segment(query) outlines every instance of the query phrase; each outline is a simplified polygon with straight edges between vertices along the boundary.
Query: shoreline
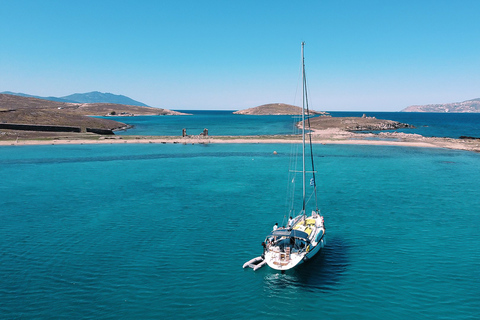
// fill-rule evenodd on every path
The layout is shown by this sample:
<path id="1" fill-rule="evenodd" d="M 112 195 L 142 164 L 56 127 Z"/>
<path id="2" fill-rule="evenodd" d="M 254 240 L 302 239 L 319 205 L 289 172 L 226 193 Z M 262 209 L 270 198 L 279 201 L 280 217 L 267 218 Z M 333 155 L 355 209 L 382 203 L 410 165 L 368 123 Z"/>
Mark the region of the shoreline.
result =
<path id="1" fill-rule="evenodd" d="M 235 144 L 239 143 L 246 144 L 250 143 L 255 144 L 278 144 L 301 143 L 300 136 L 289 135 L 255 136 L 210 136 L 206 137 L 192 136 L 183 137 L 173 136 L 120 136 L 118 135 L 109 137 L 92 135 L 78 137 L 74 136 L 66 137 L 51 137 L 40 140 L 32 139 L 0 140 L 0 146 L 21 146 L 44 145 L 72 145 L 95 144 L 145 144 L 149 143 L 160 144 L 206 144 L 215 143 L 228 144 L 230 143 Z M 391 132 L 375 134 L 371 133 L 354 133 L 340 130 L 315 130 L 312 134 L 312 143 L 330 145 L 372 145 L 435 148 L 443 148 L 459 150 L 471 151 L 480 153 L 480 140 L 476 139 L 461 139 L 430 137 L 426 137 L 416 134 L 410 134 Z"/>

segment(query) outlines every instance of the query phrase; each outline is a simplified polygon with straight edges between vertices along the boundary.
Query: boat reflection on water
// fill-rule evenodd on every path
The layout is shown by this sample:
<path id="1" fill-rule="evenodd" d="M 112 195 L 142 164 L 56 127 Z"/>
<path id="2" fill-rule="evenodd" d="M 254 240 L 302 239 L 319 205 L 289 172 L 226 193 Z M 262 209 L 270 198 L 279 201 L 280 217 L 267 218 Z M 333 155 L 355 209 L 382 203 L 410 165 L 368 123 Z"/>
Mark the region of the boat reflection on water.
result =
<path id="1" fill-rule="evenodd" d="M 341 280 L 342 276 L 348 268 L 349 264 L 348 257 L 349 245 L 341 239 L 337 237 L 330 240 L 328 245 L 317 255 L 310 260 L 309 263 L 303 265 L 298 268 L 292 269 L 283 273 L 274 272 L 273 270 L 265 269 L 266 274 L 264 279 L 265 286 L 265 290 L 271 291 L 272 296 L 278 291 L 289 289 L 293 291 L 299 290 L 322 291 L 335 290 Z"/>

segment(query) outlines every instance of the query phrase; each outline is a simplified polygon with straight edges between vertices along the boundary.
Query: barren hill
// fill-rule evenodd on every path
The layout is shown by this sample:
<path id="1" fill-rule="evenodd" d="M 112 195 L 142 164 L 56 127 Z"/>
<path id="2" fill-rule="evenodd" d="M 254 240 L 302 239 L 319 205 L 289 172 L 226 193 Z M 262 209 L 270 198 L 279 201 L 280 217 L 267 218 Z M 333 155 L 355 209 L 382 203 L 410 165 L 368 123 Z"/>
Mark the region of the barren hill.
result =
<path id="1" fill-rule="evenodd" d="M 39 125 L 64 126 L 73 126 L 82 128 L 115 129 L 126 127 L 126 124 L 112 120 L 89 117 L 80 112 L 76 111 L 77 107 L 69 103 L 56 102 L 43 100 L 34 98 L 30 98 L 0 94 L 0 123 L 11 123 L 16 124 Z"/>
<path id="2" fill-rule="evenodd" d="M 108 129 L 113 130 L 128 127 L 125 123 L 107 119 L 89 117 L 86 115 L 98 116 L 102 116 L 110 114 L 127 115 L 176 115 L 181 113 L 164 109 L 160 109 L 149 107 L 132 106 L 103 103 L 90 103 L 86 104 L 58 102 L 28 97 L 4 94 L 0 94 L 0 123 L 7 124 L 41 125 L 56 126 L 67 126 L 80 127 L 84 132 L 86 128 L 103 129 Z"/>
<path id="3" fill-rule="evenodd" d="M 84 93 L 77 93 L 66 96 L 60 97 L 55 97 L 51 96 L 45 97 L 32 95 L 23 93 L 19 93 L 7 91 L 3 91 L 5 92 L 0 92 L 0 94 L 9 94 L 19 96 L 36 98 L 40 99 L 60 102 L 75 103 L 108 103 L 128 105 L 137 106 L 143 106 L 148 107 L 148 105 L 130 98 L 126 96 L 109 93 L 104 93 L 96 91 Z"/>
<path id="4" fill-rule="evenodd" d="M 19 96 L 6 94 L 0 94 L 0 109 L 42 109 L 70 111 L 76 114 L 99 116 L 111 115 L 112 113 L 118 115 L 124 114 L 135 115 L 185 115 L 182 113 L 166 109 L 118 104 L 108 103 L 70 103 L 45 100 L 36 98 Z"/>
<path id="5" fill-rule="evenodd" d="M 126 96 L 109 93 L 104 93 L 96 91 L 91 92 L 83 93 L 77 93 L 66 96 L 61 97 L 61 99 L 69 100 L 73 102 L 80 103 L 108 103 L 128 105 L 137 106 L 141 106 L 148 107 L 148 105 L 138 101 L 132 99 Z"/>
<path id="6" fill-rule="evenodd" d="M 287 104 L 281 103 L 274 103 L 272 104 L 267 104 L 252 108 L 241 110 L 234 112 L 234 114 L 253 115 L 298 115 L 302 113 L 302 108 L 295 106 Z M 321 112 L 310 110 L 310 114 L 326 114 L 325 112 Z"/>

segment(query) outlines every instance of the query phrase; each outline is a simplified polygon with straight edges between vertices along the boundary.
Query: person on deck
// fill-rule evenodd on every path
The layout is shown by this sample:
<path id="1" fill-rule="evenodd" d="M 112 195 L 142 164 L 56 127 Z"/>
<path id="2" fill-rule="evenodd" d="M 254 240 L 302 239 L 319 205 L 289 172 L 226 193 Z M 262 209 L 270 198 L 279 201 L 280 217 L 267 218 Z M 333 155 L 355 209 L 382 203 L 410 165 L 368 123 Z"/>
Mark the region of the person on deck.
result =
<path id="1" fill-rule="evenodd" d="M 277 230 L 278 226 L 278 223 L 275 223 L 274 227 L 273 225 L 273 231 Z"/>
<path id="2" fill-rule="evenodd" d="M 290 217 L 288 221 L 287 228 L 291 228 L 293 224 L 293 220 L 291 216 Z"/>
<path id="3" fill-rule="evenodd" d="M 265 253 L 267 248 L 267 244 L 264 242 L 262 242 L 263 251 L 261 256 L 263 260 L 265 257 Z"/>

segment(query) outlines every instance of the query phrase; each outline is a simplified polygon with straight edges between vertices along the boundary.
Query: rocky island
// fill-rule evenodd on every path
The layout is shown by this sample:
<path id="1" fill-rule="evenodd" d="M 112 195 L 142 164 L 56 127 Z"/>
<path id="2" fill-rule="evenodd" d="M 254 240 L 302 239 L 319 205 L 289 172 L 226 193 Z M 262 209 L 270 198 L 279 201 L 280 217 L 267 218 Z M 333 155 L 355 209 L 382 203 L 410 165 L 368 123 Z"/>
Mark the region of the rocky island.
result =
<path id="1" fill-rule="evenodd" d="M 367 117 L 364 113 L 363 117 L 331 117 L 327 112 L 310 110 L 310 114 L 315 116 L 309 119 L 312 130 L 328 130 L 332 129 L 344 131 L 369 131 L 392 130 L 411 127 L 410 125 L 390 120 L 377 119 L 374 117 Z M 282 103 L 273 103 L 234 112 L 234 114 L 261 115 L 301 115 L 302 109 L 300 107 Z M 301 121 L 296 126 L 302 126 Z"/>
<path id="2" fill-rule="evenodd" d="M 401 128 L 413 128 L 411 125 L 390 120 L 377 119 L 374 117 L 368 117 L 364 115 L 363 117 L 328 117 L 322 116 L 309 119 L 312 129 L 317 130 L 323 130 L 334 129 L 353 132 L 354 131 L 370 131 L 393 130 Z"/>
<path id="3" fill-rule="evenodd" d="M 255 107 L 237 111 L 233 112 L 234 114 L 249 115 L 301 115 L 302 111 L 302 108 L 292 105 L 281 103 L 274 103 L 270 104 L 267 104 Z M 323 114 L 327 114 L 329 113 L 310 110 L 310 114 L 318 115 Z"/>

